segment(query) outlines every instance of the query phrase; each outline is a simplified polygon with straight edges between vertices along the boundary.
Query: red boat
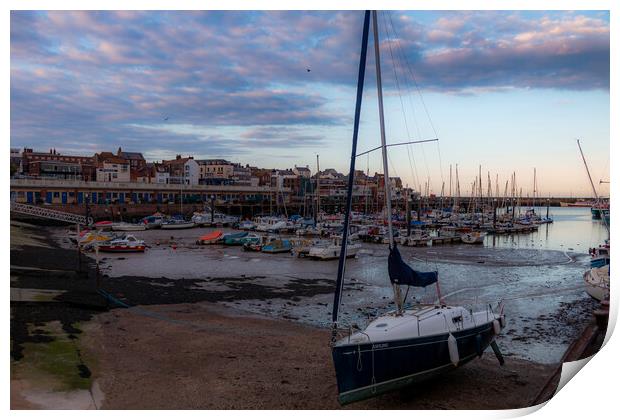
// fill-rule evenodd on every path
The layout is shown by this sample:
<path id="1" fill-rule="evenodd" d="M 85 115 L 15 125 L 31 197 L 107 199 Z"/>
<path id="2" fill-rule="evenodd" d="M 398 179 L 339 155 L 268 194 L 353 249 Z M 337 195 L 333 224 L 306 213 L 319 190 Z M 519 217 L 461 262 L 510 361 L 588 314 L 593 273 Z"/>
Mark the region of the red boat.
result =
<path id="1" fill-rule="evenodd" d="M 112 221 L 100 221 L 93 224 L 94 229 L 103 230 L 110 230 L 112 227 Z"/>

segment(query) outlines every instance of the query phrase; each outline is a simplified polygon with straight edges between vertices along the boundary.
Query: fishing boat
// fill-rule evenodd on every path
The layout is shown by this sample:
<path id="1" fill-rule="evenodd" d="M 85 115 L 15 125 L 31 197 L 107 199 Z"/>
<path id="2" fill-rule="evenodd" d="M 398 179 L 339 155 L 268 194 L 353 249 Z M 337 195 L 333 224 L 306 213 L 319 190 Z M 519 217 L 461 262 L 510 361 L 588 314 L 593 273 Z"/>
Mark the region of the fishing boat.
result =
<path id="1" fill-rule="evenodd" d="M 161 228 L 161 226 L 164 220 L 164 216 L 162 215 L 153 215 L 142 218 L 142 223 L 145 225 L 146 229 L 150 229 Z"/>
<path id="2" fill-rule="evenodd" d="M 322 241 L 316 244 L 309 249 L 308 256 L 309 258 L 322 260 L 339 259 L 342 247 L 340 237 L 336 237 L 329 241 Z M 346 248 L 346 258 L 354 258 L 362 247 L 361 244 L 350 241 Z"/>
<path id="3" fill-rule="evenodd" d="M 286 221 L 278 217 L 268 216 L 266 217 L 260 217 L 256 218 L 256 225 L 255 230 L 261 232 L 276 232 L 280 229 L 286 227 Z"/>
<path id="4" fill-rule="evenodd" d="M 212 221 L 211 214 L 209 213 L 201 213 L 197 212 L 192 215 L 191 221 L 197 226 L 201 227 L 206 226 L 210 226 L 212 225 Z"/>
<path id="5" fill-rule="evenodd" d="M 219 242 L 220 242 L 221 239 L 223 235 L 223 231 L 215 230 L 217 231 L 210 232 L 198 238 L 197 243 L 201 245 L 215 244 Z"/>
<path id="6" fill-rule="evenodd" d="M 245 220 L 241 222 L 240 222 L 238 226 L 239 229 L 242 230 L 253 230 L 256 228 L 256 224 L 253 222 L 249 220 Z"/>
<path id="7" fill-rule="evenodd" d="M 195 227 L 195 223 L 191 221 L 187 221 L 181 218 L 171 218 L 164 221 L 161 226 L 161 229 L 171 229 L 169 230 L 178 229 L 186 229 Z"/>
<path id="8" fill-rule="evenodd" d="M 590 266 L 592 268 L 598 268 L 610 264 L 610 250 L 609 241 L 607 240 L 604 244 L 594 248 L 589 248 L 589 253 L 591 257 Z"/>
<path id="9" fill-rule="evenodd" d="M 462 234 L 461 236 L 461 240 L 463 243 L 470 244 L 482 244 L 487 234 L 486 232 L 474 231 L 470 231 L 472 232 L 467 232 Z"/>
<path id="10" fill-rule="evenodd" d="M 130 223 L 120 222 L 122 223 L 114 223 L 112 226 L 112 230 L 115 231 L 142 231 L 146 230 L 146 225 L 143 223 L 134 224 Z"/>
<path id="11" fill-rule="evenodd" d="M 601 301 L 609 299 L 610 287 L 610 264 L 596 268 L 592 268 L 584 273 L 584 281 L 586 284 L 586 292 L 592 297 L 598 301 Z"/>
<path id="12" fill-rule="evenodd" d="M 321 241 L 317 240 L 314 240 L 306 238 L 296 238 L 291 240 L 293 246 L 292 250 L 292 254 L 299 258 L 303 258 L 308 256 L 310 251 L 312 247 L 317 245 Z"/>
<path id="13" fill-rule="evenodd" d="M 215 225 L 227 227 L 225 226 L 231 226 L 239 222 L 239 218 L 234 216 L 230 216 L 222 213 L 216 212 L 214 212 L 213 223 Z"/>
<path id="14" fill-rule="evenodd" d="M 446 305 L 440 295 L 438 285 L 439 277 L 437 272 L 423 272 L 412 269 L 402 258 L 393 237 L 391 216 L 387 218 L 389 240 L 388 277 L 394 291 L 395 309 L 374 319 L 363 330 L 352 332 L 353 326 L 347 328 L 343 338 L 337 339 L 340 332 L 339 317 L 344 279 L 346 249 L 349 244 L 347 240 L 352 201 L 360 114 L 363 90 L 370 19 L 370 11 L 365 11 L 357 90 L 352 147 L 343 233 L 332 315 L 332 354 L 336 375 L 340 403 L 347 403 L 378 395 L 384 392 L 402 387 L 463 365 L 478 356 L 490 345 L 502 364 L 503 360 L 494 339 L 504 325 L 503 306 L 500 302 L 494 311 L 489 307 L 483 311 L 474 312 L 462 307 Z M 377 11 L 372 11 L 373 28 L 383 167 L 384 185 L 390 185 L 384 122 L 377 16 Z M 405 301 L 402 297 L 401 286 L 414 287 L 424 287 L 436 285 L 439 297 L 439 305 L 415 305 L 405 310 Z M 385 201 L 386 214 L 391 215 L 391 189 L 386 187 Z"/>
<path id="15" fill-rule="evenodd" d="M 410 235 L 404 235 L 400 236 L 400 244 L 407 246 L 416 246 L 418 243 L 430 240 L 432 238 L 429 232 L 422 230 L 417 229 L 412 231 Z"/>
<path id="16" fill-rule="evenodd" d="M 268 237 L 261 249 L 261 252 L 273 254 L 278 253 L 284 253 L 291 252 L 292 248 L 292 245 L 290 241 L 286 239 L 281 239 L 273 237 Z"/>
<path id="17" fill-rule="evenodd" d="M 102 244 L 97 245 L 100 252 L 118 252 L 122 253 L 131 252 L 144 252 L 146 248 L 144 241 L 138 239 L 132 235 L 127 235 L 123 237 L 111 240 Z"/>
<path id="18" fill-rule="evenodd" d="M 222 241 L 224 245 L 231 246 L 239 246 L 243 244 L 243 239 L 248 236 L 248 232 L 237 232 L 235 233 L 230 233 L 223 235 L 222 239 L 220 240 Z"/>

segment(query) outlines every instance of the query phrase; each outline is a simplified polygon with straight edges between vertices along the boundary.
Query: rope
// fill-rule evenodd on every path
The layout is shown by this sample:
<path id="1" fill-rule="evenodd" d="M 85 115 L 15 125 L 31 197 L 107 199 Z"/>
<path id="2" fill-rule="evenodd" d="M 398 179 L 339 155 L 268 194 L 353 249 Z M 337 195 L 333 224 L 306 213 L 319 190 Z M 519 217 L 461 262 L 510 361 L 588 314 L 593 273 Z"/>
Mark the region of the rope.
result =
<path id="1" fill-rule="evenodd" d="M 200 329 L 204 329 L 204 327 L 195 324 L 190 322 L 174 319 L 158 313 L 150 311 L 134 306 L 132 306 L 118 299 L 109 293 L 102 289 L 99 289 L 98 292 L 100 294 L 110 301 L 120 306 L 145 316 L 164 321 L 180 325 L 189 326 L 193 328 Z"/>

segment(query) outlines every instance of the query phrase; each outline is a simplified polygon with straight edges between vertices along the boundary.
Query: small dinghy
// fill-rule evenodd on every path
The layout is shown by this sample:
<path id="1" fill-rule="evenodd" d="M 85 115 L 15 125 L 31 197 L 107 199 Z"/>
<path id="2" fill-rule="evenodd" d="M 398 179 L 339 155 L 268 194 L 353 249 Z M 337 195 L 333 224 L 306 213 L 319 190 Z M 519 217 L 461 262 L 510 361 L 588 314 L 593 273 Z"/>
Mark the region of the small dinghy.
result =
<path id="1" fill-rule="evenodd" d="M 214 244 L 220 241 L 223 235 L 223 232 L 219 230 L 215 230 L 217 231 L 210 232 L 200 237 L 197 241 L 198 244 L 205 245 L 210 244 Z"/>
<path id="2" fill-rule="evenodd" d="M 126 235 L 125 237 L 111 240 L 111 241 L 101 244 L 98 247 L 99 251 L 104 252 L 144 252 L 146 247 L 144 241 L 138 240 L 135 236 L 131 235 Z"/>
<path id="3" fill-rule="evenodd" d="M 260 235 L 255 234 L 251 234 L 243 239 L 243 250 L 253 252 L 260 252 L 265 242 L 265 237 Z"/>
<path id="4" fill-rule="evenodd" d="M 238 232 L 236 233 L 229 233 L 222 236 L 222 241 L 224 245 L 231 246 L 239 246 L 243 244 L 243 239 L 248 236 L 248 232 Z"/>

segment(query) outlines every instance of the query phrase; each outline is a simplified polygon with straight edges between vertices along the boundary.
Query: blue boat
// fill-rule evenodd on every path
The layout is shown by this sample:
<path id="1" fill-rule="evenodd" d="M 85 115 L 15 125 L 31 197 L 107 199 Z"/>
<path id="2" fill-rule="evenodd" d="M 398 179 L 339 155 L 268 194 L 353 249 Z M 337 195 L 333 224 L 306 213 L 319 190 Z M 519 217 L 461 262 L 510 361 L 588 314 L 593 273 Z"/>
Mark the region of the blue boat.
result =
<path id="1" fill-rule="evenodd" d="M 286 239 L 268 238 L 263 246 L 262 245 L 261 251 L 265 253 L 283 253 L 292 251 L 292 245 L 290 241 Z"/>

